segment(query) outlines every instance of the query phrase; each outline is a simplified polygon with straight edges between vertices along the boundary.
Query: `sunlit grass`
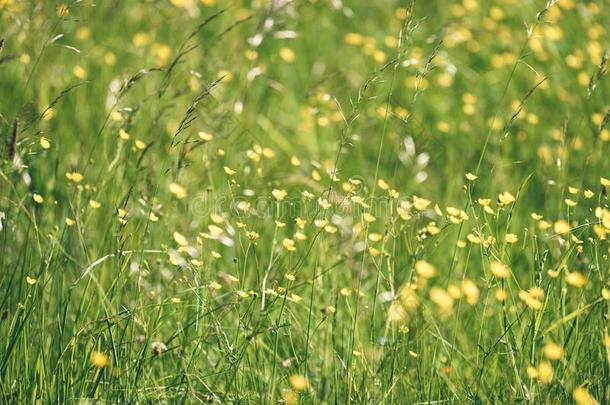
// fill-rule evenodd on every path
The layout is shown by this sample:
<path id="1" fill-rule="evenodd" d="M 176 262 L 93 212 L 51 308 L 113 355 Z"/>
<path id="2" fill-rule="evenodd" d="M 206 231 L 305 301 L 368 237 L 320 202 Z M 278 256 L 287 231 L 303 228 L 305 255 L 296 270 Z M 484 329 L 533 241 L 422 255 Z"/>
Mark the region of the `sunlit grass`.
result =
<path id="1" fill-rule="evenodd" d="M 272 403 L 605 403 L 610 401 L 608 313 L 609 287 L 610 89 L 607 79 L 610 17 L 604 0 L 415 2 L 211 0 L 25 2 L 0 0 L 0 287 L 0 398 L 3 403 L 155 402 Z"/>

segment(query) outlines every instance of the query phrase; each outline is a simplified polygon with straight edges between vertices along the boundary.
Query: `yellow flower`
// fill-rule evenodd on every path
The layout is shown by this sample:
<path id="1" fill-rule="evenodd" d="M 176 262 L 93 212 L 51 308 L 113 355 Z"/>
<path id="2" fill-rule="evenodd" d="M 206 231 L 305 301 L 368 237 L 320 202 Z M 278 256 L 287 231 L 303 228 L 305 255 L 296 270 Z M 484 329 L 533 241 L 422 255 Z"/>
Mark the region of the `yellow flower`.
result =
<path id="1" fill-rule="evenodd" d="M 84 179 L 82 178 L 84 178 L 82 174 L 77 172 L 69 172 L 67 173 L 66 174 L 66 178 L 71 181 L 78 184 L 79 183 Z"/>
<path id="2" fill-rule="evenodd" d="M 362 216 L 364 221 L 368 223 L 371 223 L 376 221 L 376 217 L 370 214 L 370 213 L 365 212 Z"/>
<path id="3" fill-rule="evenodd" d="M 292 165 L 296 167 L 301 165 L 301 161 L 300 160 L 297 156 L 292 156 L 290 162 Z"/>
<path id="4" fill-rule="evenodd" d="M 424 261 L 425 260 L 420 260 L 415 263 L 415 269 L 418 274 L 422 277 L 428 279 L 426 278 L 431 278 L 435 276 L 437 272 L 434 266 L 428 262 Z"/>
<path id="5" fill-rule="evenodd" d="M 187 192 L 185 188 L 180 185 L 176 183 L 170 183 L 169 188 L 170 193 L 173 194 L 176 199 L 182 199 L 186 198 L 187 194 Z"/>
<path id="6" fill-rule="evenodd" d="M 501 278 L 505 278 L 509 276 L 510 274 L 510 270 L 507 266 L 502 263 L 498 261 L 493 261 L 490 266 L 491 270 L 491 271 L 496 277 Z"/>
<path id="7" fill-rule="evenodd" d="M 26 276 L 26 280 L 27 284 L 32 285 L 36 284 L 37 283 L 37 279 L 35 278 L 31 278 L 33 277 Z"/>
<path id="8" fill-rule="evenodd" d="M 214 138 L 212 134 L 202 131 L 198 132 L 198 134 L 199 137 L 202 141 L 207 142 L 211 141 Z"/>
<path id="9" fill-rule="evenodd" d="M 477 179 L 479 177 L 474 174 L 469 172 L 470 173 L 466 173 L 465 176 L 469 181 L 473 181 Z"/>
<path id="10" fill-rule="evenodd" d="M 30 63 L 31 61 L 31 57 L 29 54 L 25 53 L 23 53 L 22 55 L 21 53 L 19 60 L 22 64 L 26 65 Z"/>
<path id="11" fill-rule="evenodd" d="M 549 229 L 552 225 L 547 221 L 542 220 L 541 222 L 540 220 L 539 227 L 542 231 L 543 230 Z"/>
<path id="12" fill-rule="evenodd" d="M 295 53 L 290 48 L 284 47 L 280 49 L 280 53 L 279 54 L 281 59 L 285 61 L 287 63 L 292 63 L 295 61 L 296 57 Z"/>
<path id="13" fill-rule="evenodd" d="M 298 394 L 295 392 L 291 390 L 285 390 L 283 394 L 283 398 L 285 403 L 288 405 L 297 405 L 298 403 Z"/>
<path id="14" fill-rule="evenodd" d="M 566 275 L 566 282 L 573 287 L 578 288 L 580 288 L 587 284 L 587 278 L 582 274 L 578 272 L 571 272 Z"/>
<path id="15" fill-rule="evenodd" d="M 379 179 L 377 182 L 378 187 L 379 187 L 383 190 L 388 190 L 390 186 L 389 185 L 384 179 Z"/>
<path id="16" fill-rule="evenodd" d="M 376 242 L 380 241 L 383 237 L 381 234 L 377 233 L 372 233 L 368 235 L 369 240 L 373 241 L 371 242 Z"/>
<path id="17" fill-rule="evenodd" d="M 498 301 L 505 301 L 508 297 L 508 295 L 505 290 L 501 289 L 497 289 L 494 293 L 494 298 Z"/>
<path id="18" fill-rule="evenodd" d="M 89 206 L 93 209 L 97 209 L 101 207 L 101 203 L 100 203 L 97 201 L 92 199 L 90 200 L 89 201 Z"/>
<path id="19" fill-rule="evenodd" d="M 236 174 L 236 171 L 227 166 L 224 166 L 223 168 L 226 174 L 230 176 L 232 176 Z"/>
<path id="20" fill-rule="evenodd" d="M 475 244 L 480 244 L 482 241 L 480 237 L 471 233 L 470 232 L 467 236 L 467 240 L 472 243 Z"/>
<path id="21" fill-rule="evenodd" d="M 552 342 L 549 342 L 543 346 L 543 352 L 546 358 L 550 360 L 559 360 L 563 357 L 564 351 L 562 347 Z"/>
<path id="22" fill-rule="evenodd" d="M 505 242 L 511 244 L 518 242 L 518 236 L 514 234 L 510 233 L 505 235 Z"/>
<path id="23" fill-rule="evenodd" d="M 433 287 L 430 291 L 430 298 L 438 307 L 440 313 L 445 314 L 449 313 L 453 309 L 454 300 L 449 293 L 441 288 L 437 287 Z"/>
<path id="24" fill-rule="evenodd" d="M 487 198 L 478 198 L 477 201 L 480 205 L 485 207 L 490 205 L 491 201 L 491 199 Z"/>
<path id="25" fill-rule="evenodd" d="M 81 40 L 85 40 L 89 38 L 91 35 L 91 30 L 89 27 L 85 26 L 81 27 L 77 30 L 76 35 L 77 39 Z"/>
<path id="26" fill-rule="evenodd" d="M 558 221 L 554 223 L 554 229 L 555 233 L 560 234 L 562 234 L 570 232 L 571 228 L 568 222 L 564 220 L 558 220 Z"/>
<path id="27" fill-rule="evenodd" d="M 177 232 L 173 232 L 173 237 L 176 242 L 177 243 L 182 246 L 186 246 L 188 245 L 188 241 L 186 237 L 181 234 Z"/>
<path id="28" fill-rule="evenodd" d="M 294 390 L 298 391 L 302 391 L 307 389 L 309 385 L 307 378 L 303 376 L 299 375 L 292 375 L 289 379 L 290 383 Z"/>
<path id="29" fill-rule="evenodd" d="M 461 287 L 462 291 L 466 297 L 467 304 L 473 305 L 477 302 L 480 295 L 480 291 L 476 284 L 471 280 L 466 278 L 462 282 Z"/>
<path id="30" fill-rule="evenodd" d="M 135 46 L 140 48 L 143 47 L 147 45 L 151 42 L 151 38 L 149 34 L 142 32 L 138 32 L 133 36 L 132 41 Z"/>
<path id="31" fill-rule="evenodd" d="M 430 201 L 423 198 L 421 198 L 417 196 L 413 196 L 413 204 L 416 209 L 420 211 L 422 211 L 426 209 L 431 202 Z"/>
<path id="32" fill-rule="evenodd" d="M 319 198 L 318 200 L 318 204 L 322 209 L 326 210 L 330 208 L 331 206 L 327 199 L 323 198 Z"/>
<path id="33" fill-rule="evenodd" d="M 504 192 L 499 195 L 498 198 L 499 203 L 503 205 L 508 205 L 514 202 L 515 202 L 515 198 L 512 194 L 508 192 Z"/>
<path id="34" fill-rule="evenodd" d="M 287 194 L 286 190 L 281 189 L 275 189 L 273 190 L 272 191 L 272 195 L 279 201 L 284 200 L 287 195 Z"/>
<path id="35" fill-rule="evenodd" d="M 573 398 L 577 405 L 596 405 L 599 403 L 584 387 L 580 386 L 575 388 L 572 394 Z"/>
<path id="36" fill-rule="evenodd" d="M 33 200 L 38 204 L 42 204 L 44 202 L 44 198 L 39 194 L 35 193 L 32 196 Z"/>
<path id="37" fill-rule="evenodd" d="M 282 245 L 283 247 L 290 252 L 292 252 L 296 250 L 296 248 L 294 240 L 286 238 L 284 240 L 283 238 Z"/>
<path id="38" fill-rule="evenodd" d="M 570 199 L 566 199 L 564 200 L 566 204 L 567 205 L 570 207 L 573 207 L 577 205 L 577 202 L 574 201 Z"/>
<path id="39" fill-rule="evenodd" d="M 104 61 L 107 65 L 111 66 L 115 64 L 117 59 L 115 54 L 113 52 L 109 51 L 104 54 Z"/>
<path id="40" fill-rule="evenodd" d="M 538 371 L 535 367 L 529 366 L 528 366 L 527 370 L 527 374 L 529 378 L 533 379 L 538 377 Z"/>
<path id="41" fill-rule="evenodd" d="M 39 141 L 42 148 L 46 150 L 50 148 L 51 145 L 49 139 L 43 136 L 42 136 Z"/>
<path id="42" fill-rule="evenodd" d="M 543 304 L 542 303 L 536 296 L 536 294 L 532 294 L 532 290 L 528 291 L 525 291 L 521 290 L 518 295 L 521 300 L 529 307 L 537 311 L 538 310 L 542 309 Z"/>
<path id="43" fill-rule="evenodd" d="M 101 352 L 95 351 L 91 353 L 90 360 L 93 365 L 94 366 L 101 369 L 108 367 L 110 364 L 110 358 L 105 354 Z"/>
<path id="44" fill-rule="evenodd" d="M 362 45 L 364 41 L 364 37 L 363 35 L 359 33 L 349 32 L 344 35 L 344 40 L 346 44 L 351 45 Z"/>
<path id="45" fill-rule="evenodd" d="M 538 369 L 538 377 L 539 379 L 542 383 L 547 384 L 551 383 L 552 379 L 553 379 L 554 371 L 552 366 L 550 362 L 548 362 L 544 361 L 539 364 Z"/>
<path id="46" fill-rule="evenodd" d="M 388 193 L 389 198 L 393 199 L 397 199 L 399 196 L 399 192 L 394 189 L 390 189 L 389 188 Z"/>
<path id="47" fill-rule="evenodd" d="M 77 78 L 82 80 L 86 79 L 87 75 L 87 71 L 79 65 L 76 65 L 73 69 L 73 73 Z"/>

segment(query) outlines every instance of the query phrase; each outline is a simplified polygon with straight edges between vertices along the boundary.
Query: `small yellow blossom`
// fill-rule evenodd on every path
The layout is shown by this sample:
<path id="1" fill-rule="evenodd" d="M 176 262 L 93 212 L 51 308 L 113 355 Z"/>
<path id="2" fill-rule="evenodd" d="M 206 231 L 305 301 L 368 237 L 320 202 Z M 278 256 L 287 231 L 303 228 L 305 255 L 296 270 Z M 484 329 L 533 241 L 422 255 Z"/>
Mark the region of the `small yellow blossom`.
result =
<path id="1" fill-rule="evenodd" d="M 43 136 L 42 136 L 39 141 L 40 144 L 42 148 L 46 150 L 50 148 L 51 146 L 49 139 Z"/>
<path id="2" fill-rule="evenodd" d="M 79 79 L 83 80 L 87 78 L 87 72 L 84 68 L 79 65 L 76 65 L 73 69 L 73 74 Z"/>
<path id="3" fill-rule="evenodd" d="M 554 372 L 553 368 L 550 362 L 544 361 L 539 364 L 538 369 L 538 378 L 542 383 L 546 384 L 550 384 L 553 378 Z"/>
<path id="4" fill-rule="evenodd" d="M 186 246 L 188 245 L 188 241 L 186 237 L 181 234 L 177 232 L 173 232 L 173 237 L 176 242 L 177 243 L 182 246 Z"/>
<path id="5" fill-rule="evenodd" d="M 586 285 L 587 281 L 587 279 L 582 273 L 578 272 L 571 272 L 566 274 L 566 282 L 570 285 L 575 288 L 581 288 Z"/>
<path id="6" fill-rule="evenodd" d="M 294 62 L 296 58 L 296 54 L 290 48 L 284 47 L 280 49 L 280 53 L 279 54 L 281 59 L 290 64 Z"/>
<path id="7" fill-rule="evenodd" d="M 555 233 L 560 234 L 564 234 L 570 232 L 571 228 L 568 222 L 564 220 L 559 220 L 554 223 L 553 229 L 554 228 Z"/>
<path id="8" fill-rule="evenodd" d="M 421 198 L 417 196 L 413 196 L 413 205 L 417 210 L 422 211 L 426 209 L 431 202 L 430 201 L 423 198 Z"/>
<path id="9" fill-rule="evenodd" d="M 33 200 L 38 204 L 42 204 L 44 202 L 44 198 L 39 194 L 35 193 L 32 196 Z"/>
<path id="10" fill-rule="evenodd" d="M 580 387 L 575 388 L 572 394 L 572 396 L 577 405 L 597 405 L 600 403 L 582 386 L 578 386 Z"/>
<path id="11" fill-rule="evenodd" d="M 272 192 L 273 197 L 278 201 L 280 201 L 284 200 L 287 195 L 288 194 L 286 190 L 280 189 L 274 189 Z"/>
<path id="12" fill-rule="evenodd" d="M 453 307 L 454 300 L 448 292 L 441 288 L 437 287 L 433 287 L 430 291 L 430 300 L 436 304 L 441 314 L 445 314 L 450 313 Z"/>
<path id="13" fill-rule="evenodd" d="M 307 378 L 300 375 L 292 375 L 289 379 L 290 383 L 294 390 L 298 391 L 302 391 L 307 389 L 309 385 Z"/>
<path id="14" fill-rule="evenodd" d="M 520 291 L 519 291 L 518 295 L 521 300 L 529 307 L 537 311 L 538 310 L 542 309 L 543 303 L 538 299 L 537 294 L 533 293 L 532 294 L 532 290 L 528 291 L 522 291 L 524 290 Z"/>
<path id="15" fill-rule="evenodd" d="M 501 278 L 505 278 L 509 276 L 510 274 L 510 270 L 507 266 L 502 263 L 498 261 L 493 261 L 490 266 L 491 271 L 496 277 Z"/>
<path id="16" fill-rule="evenodd" d="M 564 351 L 562 347 L 552 342 L 549 342 L 543 346 L 543 352 L 546 358 L 550 360 L 559 360 L 563 357 Z"/>
<path id="17" fill-rule="evenodd" d="M 511 244 L 518 242 L 518 236 L 515 234 L 509 233 L 505 235 L 505 242 Z"/>
<path id="18" fill-rule="evenodd" d="M 70 172 L 66 173 L 66 178 L 71 181 L 78 184 L 79 183 L 83 180 L 84 176 L 80 173 L 76 172 Z"/>
<path id="19" fill-rule="evenodd" d="M 504 192 L 504 193 L 499 194 L 498 199 L 499 203 L 503 205 L 508 205 L 514 202 L 515 202 L 515 198 L 512 194 L 508 192 Z"/>
<path id="20" fill-rule="evenodd" d="M 419 275 L 424 278 L 430 278 L 434 277 L 437 273 L 436 269 L 435 268 L 432 264 L 428 262 L 423 260 L 420 260 L 415 263 L 415 269 L 418 274 Z"/>
<path id="21" fill-rule="evenodd" d="M 169 188 L 170 193 L 177 199 L 182 199 L 186 198 L 187 194 L 187 192 L 185 188 L 180 185 L 176 183 L 170 183 Z"/>
<path id="22" fill-rule="evenodd" d="M 286 239 L 283 239 L 282 244 L 283 247 L 290 252 L 294 252 L 296 249 L 295 243 L 294 240 L 288 238 L 284 238 Z"/>
<path id="23" fill-rule="evenodd" d="M 95 351 L 93 352 L 92 352 L 90 357 L 90 361 L 94 367 L 101 369 L 105 368 L 109 366 L 111 361 L 109 356 L 101 352 Z"/>
<path id="24" fill-rule="evenodd" d="M 577 205 L 577 202 L 574 201 L 570 199 L 566 199 L 564 200 L 566 204 L 567 205 L 570 207 L 573 207 Z"/>

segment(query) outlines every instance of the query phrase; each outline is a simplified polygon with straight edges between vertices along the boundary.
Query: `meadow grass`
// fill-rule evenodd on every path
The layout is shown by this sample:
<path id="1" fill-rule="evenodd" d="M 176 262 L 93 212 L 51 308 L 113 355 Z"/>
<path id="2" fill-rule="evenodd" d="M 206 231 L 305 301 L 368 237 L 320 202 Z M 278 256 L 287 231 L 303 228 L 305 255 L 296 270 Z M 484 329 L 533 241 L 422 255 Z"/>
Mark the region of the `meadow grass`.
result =
<path id="1" fill-rule="evenodd" d="M 388 0 L 119 0 L 43 1 L 0 0 L 0 247 L 0 402 L 5 403 L 400 403 L 608 403 L 610 399 L 609 273 L 610 87 L 608 83 L 610 4 L 605 0 L 485 0 L 440 1 Z"/>

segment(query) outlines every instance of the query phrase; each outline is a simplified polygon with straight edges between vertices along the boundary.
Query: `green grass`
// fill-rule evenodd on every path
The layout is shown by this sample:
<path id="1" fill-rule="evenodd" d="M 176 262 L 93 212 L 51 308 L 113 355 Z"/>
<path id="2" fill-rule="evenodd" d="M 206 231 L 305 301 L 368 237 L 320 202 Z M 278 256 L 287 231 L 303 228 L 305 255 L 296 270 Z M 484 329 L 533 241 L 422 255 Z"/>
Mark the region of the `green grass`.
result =
<path id="1" fill-rule="evenodd" d="M 608 80 L 610 5 L 606 0 L 513 1 L 289 1 L 239 0 L 39 1 L 0 0 L 0 187 L 0 403 L 176 403 L 606 403 L 610 401 L 609 270 L 610 87 Z"/>

